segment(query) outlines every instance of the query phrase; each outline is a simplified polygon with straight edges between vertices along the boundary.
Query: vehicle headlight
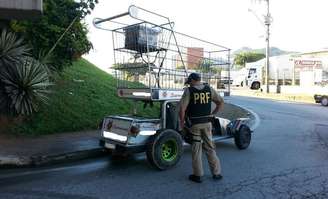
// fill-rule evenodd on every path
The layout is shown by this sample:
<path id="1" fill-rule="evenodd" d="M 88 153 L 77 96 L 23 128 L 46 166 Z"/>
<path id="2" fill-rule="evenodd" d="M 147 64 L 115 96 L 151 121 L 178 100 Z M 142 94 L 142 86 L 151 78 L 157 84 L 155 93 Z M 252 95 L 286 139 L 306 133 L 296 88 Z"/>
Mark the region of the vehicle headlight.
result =
<path id="1" fill-rule="evenodd" d="M 126 142 L 128 138 L 126 137 L 128 136 L 124 136 L 113 133 L 112 132 L 104 131 L 103 134 L 104 137 L 109 139 L 122 142 Z"/>
<path id="2" fill-rule="evenodd" d="M 139 134 L 140 130 L 140 125 L 138 124 L 132 124 L 130 128 L 130 132 L 129 133 L 130 135 L 135 137 L 136 136 Z"/>

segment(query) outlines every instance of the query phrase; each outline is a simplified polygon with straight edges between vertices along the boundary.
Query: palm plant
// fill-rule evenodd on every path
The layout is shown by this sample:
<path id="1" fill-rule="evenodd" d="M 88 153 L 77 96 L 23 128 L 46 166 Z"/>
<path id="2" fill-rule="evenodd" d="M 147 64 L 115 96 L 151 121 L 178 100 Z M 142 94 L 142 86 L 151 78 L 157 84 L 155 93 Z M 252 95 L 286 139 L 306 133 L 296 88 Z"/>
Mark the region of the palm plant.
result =
<path id="1" fill-rule="evenodd" d="M 47 94 L 49 93 L 48 88 L 51 84 L 49 80 L 49 71 L 46 65 L 41 63 L 33 58 L 28 56 L 29 49 L 23 44 L 22 40 L 18 39 L 15 34 L 5 31 L 1 33 L 0 44 L 0 111 L 16 115 L 29 115 L 36 111 L 41 103 L 46 103 L 48 99 Z"/>
<path id="2" fill-rule="evenodd" d="M 7 31 L 8 30 L 3 30 L 1 34 L 0 41 L 0 70 L 4 67 L 8 67 L 14 64 L 16 64 L 20 62 L 24 57 L 29 55 L 30 48 L 25 44 L 24 45 L 23 39 L 19 38 L 17 38 L 15 34 Z"/>

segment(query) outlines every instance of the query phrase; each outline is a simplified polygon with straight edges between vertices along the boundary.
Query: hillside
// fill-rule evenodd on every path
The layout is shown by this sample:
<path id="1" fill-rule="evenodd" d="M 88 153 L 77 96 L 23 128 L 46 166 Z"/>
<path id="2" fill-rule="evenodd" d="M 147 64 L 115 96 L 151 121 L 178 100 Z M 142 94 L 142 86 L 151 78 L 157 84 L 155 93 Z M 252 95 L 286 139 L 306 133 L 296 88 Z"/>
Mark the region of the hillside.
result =
<path id="1" fill-rule="evenodd" d="M 118 98 L 116 94 L 116 82 L 115 78 L 99 69 L 84 59 L 81 59 L 73 64 L 73 66 L 66 68 L 60 76 L 56 78 L 55 85 L 52 90 L 49 104 L 41 107 L 40 111 L 27 121 L 13 128 L 14 133 L 19 133 L 31 135 L 35 135 L 85 130 L 92 129 L 96 129 L 103 117 L 107 115 L 124 114 L 129 114 L 132 109 L 132 103 L 131 101 Z M 138 108 L 143 116 L 149 117 L 153 117 L 159 114 L 157 109 L 146 108 L 145 110 L 142 108 L 143 104 L 139 104 Z"/>
<path id="2" fill-rule="evenodd" d="M 238 54 L 242 52 L 253 52 L 265 54 L 266 49 L 264 48 L 258 49 L 254 49 L 247 47 L 243 47 L 233 52 L 233 55 Z M 271 47 L 270 50 L 270 56 L 276 56 L 286 54 L 292 53 L 294 52 L 285 51 L 280 49 L 276 47 Z"/>

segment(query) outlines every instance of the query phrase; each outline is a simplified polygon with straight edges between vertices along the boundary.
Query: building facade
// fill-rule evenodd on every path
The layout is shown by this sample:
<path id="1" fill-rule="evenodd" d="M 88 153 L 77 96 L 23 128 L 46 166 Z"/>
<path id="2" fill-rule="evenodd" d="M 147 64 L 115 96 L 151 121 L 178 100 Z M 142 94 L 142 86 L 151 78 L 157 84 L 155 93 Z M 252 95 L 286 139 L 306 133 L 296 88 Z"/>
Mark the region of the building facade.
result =
<path id="1" fill-rule="evenodd" d="M 1 0 L 0 3 L 0 19 L 4 21 L 4 20 L 19 19 L 17 20 L 28 19 L 32 19 L 41 15 L 42 13 L 43 0 Z"/>

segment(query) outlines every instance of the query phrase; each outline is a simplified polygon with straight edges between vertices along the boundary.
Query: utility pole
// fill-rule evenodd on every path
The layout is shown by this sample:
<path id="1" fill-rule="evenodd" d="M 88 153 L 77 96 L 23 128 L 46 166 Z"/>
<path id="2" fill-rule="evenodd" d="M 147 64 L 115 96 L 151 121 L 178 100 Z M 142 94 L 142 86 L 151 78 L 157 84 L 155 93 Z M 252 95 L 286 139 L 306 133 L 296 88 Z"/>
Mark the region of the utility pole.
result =
<path id="1" fill-rule="evenodd" d="M 269 61 L 270 53 L 270 44 L 269 40 L 270 36 L 270 27 L 272 19 L 271 18 L 269 7 L 269 0 L 265 0 L 267 4 L 267 14 L 266 14 L 264 23 L 266 27 L 266 92 L 269 93 L 269 75 L 270 73 L 269 74 L 270 59 Z"/>
<path id="2" fill-rule="evenodd" d="M 267 7 L 266 11 L 267 11 L 266 15 L 264 17 L 264 24 L 263 22 L 256 14 L 252 9 L 247 9 L 251 12 L 255 15 L 255 16 L 266 29 L 266 62 L 265 66 L 266 70 L 265 76 L 266 92 L 269 93 L 269 74 L 270 59 L 269 61 L 270 53 L 270 27 L 272 20 L 272 18 L 270 12 L 269 0 L 258 0 L 259 2 L 264 1 L 266 1 Z"/>

